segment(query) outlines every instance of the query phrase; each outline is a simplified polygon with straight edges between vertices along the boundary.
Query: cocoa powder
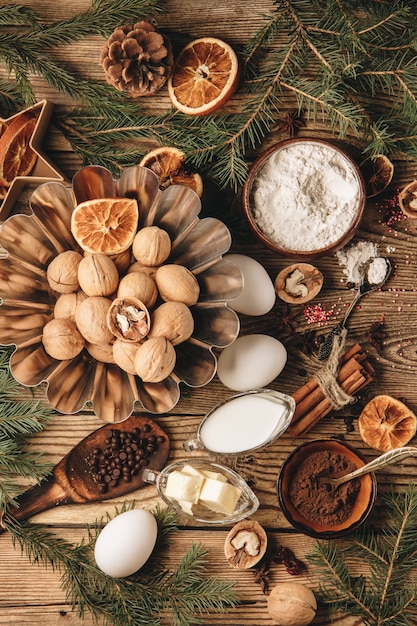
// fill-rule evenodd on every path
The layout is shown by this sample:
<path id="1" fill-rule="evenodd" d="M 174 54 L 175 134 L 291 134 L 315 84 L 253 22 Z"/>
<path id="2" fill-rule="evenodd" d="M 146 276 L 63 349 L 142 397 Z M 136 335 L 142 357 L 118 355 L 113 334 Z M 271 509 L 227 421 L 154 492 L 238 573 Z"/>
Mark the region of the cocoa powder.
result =
<path id="1" fill-rule="evenodd" d="M 339 525 L 347 520 L 351 513 L 360 488 L 360 482 L 356 479 L 335 487 L 328 484 L 319 484 L 318 477 L 323 476 L 334 478 L 344 475 L 357 468 L 344 454 L 324 450 L 310 454 L 300 465 L 295 472 L 290 485 L 290 497 L 293 505 L 304 518 L 311 522 L 325 526 Z"/>

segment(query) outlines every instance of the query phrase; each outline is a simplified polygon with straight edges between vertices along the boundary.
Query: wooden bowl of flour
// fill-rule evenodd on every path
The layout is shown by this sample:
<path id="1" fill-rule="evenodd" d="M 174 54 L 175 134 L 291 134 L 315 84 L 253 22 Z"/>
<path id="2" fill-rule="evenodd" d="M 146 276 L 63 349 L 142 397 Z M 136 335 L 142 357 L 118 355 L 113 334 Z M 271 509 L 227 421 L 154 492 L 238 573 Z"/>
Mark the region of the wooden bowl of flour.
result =
<path id="1" fill-rule="evenodd" d="M 245 217 L 255 237 L 264 245 L 281 256 L 296 260 L 306 261 L 332 254 L 347 244 L 357 231 L 364 211 L 366 199 L 366 187 L 358 166 L 344 151 L 328 142 L 320 139 L 294 138 L 273 145 L 256 160 L 250 170 L 242 191 L 242 204 Z"/>

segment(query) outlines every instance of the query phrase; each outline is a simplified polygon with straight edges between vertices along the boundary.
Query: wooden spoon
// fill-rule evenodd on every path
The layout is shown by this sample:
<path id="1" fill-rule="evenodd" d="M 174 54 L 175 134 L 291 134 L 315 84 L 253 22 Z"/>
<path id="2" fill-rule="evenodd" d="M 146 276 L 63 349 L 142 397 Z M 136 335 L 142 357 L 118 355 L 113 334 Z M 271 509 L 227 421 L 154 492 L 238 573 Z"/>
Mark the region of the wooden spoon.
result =
<path id="1" fill-rule="evenodd" d="M 98 429 L 79 442 L 53 469 L 49 477 L 29 489 L 17 498 L 18 506 L 10 509 L 10 514 L 18 520 L 22 521 L 36 514 L 58 505 L 99 501 L 122 496 L 134 491 L 146 484 L 142 478 L 143 468 L 159 471 L 165 466 L 169 455 L 170 445 L 168 435 L 152 419 L 141 416 L 131 416 L 122 423 L 115 425 L 106 425 Z M 152 436 L 156 437 L 155 450 L 147 451 L 143 465 L 131 474 L 121 466 L 120 476 L 116 479 L 107 471 L 106 483 L 98 481 L 96 476 L 100 470 L 93 467 L 92 460 L 101 452 L 103 456 L 111 454 L 111 444 L 108 440 L 113 436 L 113 444 L 116 439 L 120 442 L 116 449 L 118 454 L 122 453 L 122 462 L 127 467 L 127 457 L 131 450 L 133 436 L 139 449 L 148 445 L 152 448 L 153 440 Z M 127 442 L 125 433 L 129 433 L 132 437 Z M 144 444 L 144 439 L 148 439 L 148 444 Z M 0 527 L 0 533 L 6 529 Z"/>

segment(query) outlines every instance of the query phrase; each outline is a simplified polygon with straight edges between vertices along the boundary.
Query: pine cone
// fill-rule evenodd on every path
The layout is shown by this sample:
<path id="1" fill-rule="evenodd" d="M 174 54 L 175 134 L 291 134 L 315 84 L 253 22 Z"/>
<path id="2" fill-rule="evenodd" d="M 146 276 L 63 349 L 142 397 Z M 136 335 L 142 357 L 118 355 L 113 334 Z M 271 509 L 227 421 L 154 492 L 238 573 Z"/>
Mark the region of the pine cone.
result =
<path id="1" fill-rule="evenodd" d="M 147 22 L 142 21 L 137 23 L 116 28 L 103 48 L 101 54 L 100 61 L 105 71 L 107 82 L 121 91 L 127 92 L 134 97 L 151 95 L 155 93 L 164 85 L 170 74 L 173 63 L 173 57 L 171 43 L 167 37 L 156 32 L 154 26 Z"/>

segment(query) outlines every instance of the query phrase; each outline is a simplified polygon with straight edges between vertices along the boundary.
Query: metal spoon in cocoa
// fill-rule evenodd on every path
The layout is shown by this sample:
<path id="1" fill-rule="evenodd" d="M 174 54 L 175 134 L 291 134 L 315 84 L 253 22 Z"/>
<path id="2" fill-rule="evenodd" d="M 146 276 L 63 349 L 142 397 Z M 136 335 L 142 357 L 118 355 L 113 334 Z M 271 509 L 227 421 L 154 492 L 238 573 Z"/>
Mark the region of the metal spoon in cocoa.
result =
<path id="1" fill-rule="evenodd" d="M 116 424 L 106 424 L 83 439 L 54 467 L 51 473 L 46 479 L 30 488 L 16 499 L 19 506 L 10 509 L 9 513 L 16 519 L 22 521 L 38 513 L 59 505 L 88 503 L 123 496 L 145 485 L 142 478 L 143 468 L 147 468 L 159 471 L 165 466 L 169 455 L 170 445 L 168 436 L 162 428 L 151 419 L 141 416 L 132 416 L 123 422 Z M 6 529 L 0 518 L 0 533 Z"/>
<path id="2" fill-rule="evenodd" d="M 318 477 L 318 483 L 335 487 L 359 477 L 371 472 L 382 468 L 388 465 L 397 463 L 410 456 L 417 456 L 417 447 L 406 446 L 388 451 L 361 467 L 343 476 L 336 478 L 332 478 L 323 475 Z"/>

